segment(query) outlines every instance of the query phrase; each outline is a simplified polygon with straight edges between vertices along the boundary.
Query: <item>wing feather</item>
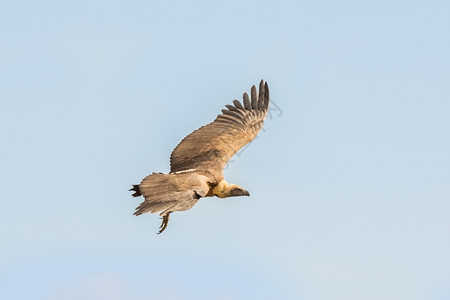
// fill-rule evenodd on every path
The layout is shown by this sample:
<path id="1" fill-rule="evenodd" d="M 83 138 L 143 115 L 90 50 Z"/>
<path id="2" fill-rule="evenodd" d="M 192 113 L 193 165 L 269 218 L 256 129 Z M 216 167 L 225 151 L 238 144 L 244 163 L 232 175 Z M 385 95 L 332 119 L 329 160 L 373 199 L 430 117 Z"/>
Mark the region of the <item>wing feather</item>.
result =
<path id="1" fill-rule="evenodd" d="M 233 104 L 234 104 L 236 108 L 240 109 L 244 109 L 244 108 L 240 102 L 241 101 L 239 101 L 235 99 L 234 101 L 233 99 Z"/>
<path id="2" fill-rule="evenodd" d="M 256 87 L 254 86 L 252 86 L 251 91 L 251 101 L 252 109 L 256 110 L 258 109 L 257 102 L 258 98 L 257 97 Z"/>
<path id="3" fill-rule="evenodd" d="M 238 121 L 242 123 L 242 120 L 245 115 L 245 114 L 240 111 L 242 110 L 228 110 L 222 109 L 222 111 L 223 115 L 227 115 L 235 117 Z"/>
<path id="4" fill-rule="evenodd" d="M 239 109 L 232 105 L 227 105 L 229 104 L 225 105 L 226 108 L 231 111 L 239 111 Z M 224 111 L 223 109 L 222 112 Z"/>
<path id="5" fill-rule="evenodd" d="M 258 104 L 258 110 L 262 110 L 264 106 L 265 100 L 265 86 L 263 81 L 261 81 L 259 87 Z"/>
<path id="6" fill-rule="evenodd" d="M 255 86 L 252 86 L 250 100 L 248 94 L 244 92 L 243 99 L 244 106 L 239 100 L 234 100 L 232 105 L 226 105 L 226 109 L 222 110 L 222 114 L 218 115 L 213 122 L 198 129 L 183 139 L 174 150 L 171 155 L 171 172 L 178 172 L 191 169 L 194 169 L 218 180 L 223 179 L 223 169 L 231 157 L 244 146 L 253 140 L 262 128 L 264 120 L 267 114 L 270 98 L 268 87 L 267 83 L 261 80 L 258 94 Z"/>
<path id="7" fill-rule="evenodd" d="M 248 94 L 245 92 L 243 95 L 243 100 L 245 109 L 247 110 L 251 110 L 252 108 L 250 100 Z"/>

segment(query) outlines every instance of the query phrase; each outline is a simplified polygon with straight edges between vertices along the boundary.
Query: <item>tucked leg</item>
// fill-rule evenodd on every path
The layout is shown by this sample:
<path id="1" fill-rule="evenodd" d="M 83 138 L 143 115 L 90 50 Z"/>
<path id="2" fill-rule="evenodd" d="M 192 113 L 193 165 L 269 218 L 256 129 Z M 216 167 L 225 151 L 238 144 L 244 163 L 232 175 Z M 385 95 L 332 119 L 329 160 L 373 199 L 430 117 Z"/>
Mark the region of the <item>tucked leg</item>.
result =
<path id="1" fill-rule="evenodd" d="M 161 234 L 166 228 L 168 224 L 170 213 L 170 211 L 168 214 L 163 216 L 163 220 L 159 230 L 158 234 Z"/>

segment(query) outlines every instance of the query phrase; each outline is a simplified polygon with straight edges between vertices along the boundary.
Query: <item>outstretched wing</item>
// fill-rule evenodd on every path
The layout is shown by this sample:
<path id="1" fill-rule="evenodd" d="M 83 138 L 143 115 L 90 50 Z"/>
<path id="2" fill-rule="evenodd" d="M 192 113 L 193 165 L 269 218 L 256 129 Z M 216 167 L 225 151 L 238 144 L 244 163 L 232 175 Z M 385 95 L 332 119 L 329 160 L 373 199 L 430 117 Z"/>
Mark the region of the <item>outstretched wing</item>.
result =
<path id="1" fill-rule="evenodd" d="M 223 179 L 223 169 L 229 160 L 236 152 L 255 138 L 263 126 L 263 123 L 267 113 L 270 99 L 267 82 L 261 81 L 259 87 L 259 94 L 257 94 L 256 87 L 252 85 L 251 92 L 251 99 L 246 92 L 243 96 L 243 104 L 237 100 L 232 101 L 234 105 L 226 105 L 227 109 L 222 110 L 222 113 L 211 123 L 198 129 L 183 139 L 173 151 L 170 160 L 172 173 L 194 169 L 210 176 L 218 180 Z"/>

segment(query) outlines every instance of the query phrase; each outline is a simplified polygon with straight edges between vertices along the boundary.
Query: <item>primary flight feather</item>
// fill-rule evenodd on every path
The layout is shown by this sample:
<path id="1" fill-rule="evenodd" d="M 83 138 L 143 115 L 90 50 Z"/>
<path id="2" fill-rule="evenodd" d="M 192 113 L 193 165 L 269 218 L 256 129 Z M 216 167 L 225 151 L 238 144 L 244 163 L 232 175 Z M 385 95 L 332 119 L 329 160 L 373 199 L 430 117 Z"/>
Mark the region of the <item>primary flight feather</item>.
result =
<path id="1" fill-rule="evenodd" d="M 134 191 L 133 197 L 143 196 L 145 200 L 137 207 L 134 215 L 140 215 L 147 212 L 154 213 L 159 212 L 163 219 L 159 233 L 163 232 L 167 226 L 170 214 L 175 211 L 183 211 L 192 208 L 201 197 L 207 197 L 216 196 L 222 198 L 238 196 L 249 196 L 249 192 L 234 184 L 228 184 L 223 177 L 223 170 L 230 158 L 245 145 L 252 141 L 263 127 L 263 123 L 268 111 L 270 97 L 267 82 L 261 80 L 258 94 L 255 86 L 252 86 L 250 98 L 247 93 L 243 93 L 243 104 L 237 100 L 233 100 L 233 105 L 227 105 L 213 122 L 198 129 L 183 139 L 172 152 L 170 159 L 171 169 L 169 174 L 154 173 L 144 178 L 139 185 L 134 185 L 130 191 Z"/>

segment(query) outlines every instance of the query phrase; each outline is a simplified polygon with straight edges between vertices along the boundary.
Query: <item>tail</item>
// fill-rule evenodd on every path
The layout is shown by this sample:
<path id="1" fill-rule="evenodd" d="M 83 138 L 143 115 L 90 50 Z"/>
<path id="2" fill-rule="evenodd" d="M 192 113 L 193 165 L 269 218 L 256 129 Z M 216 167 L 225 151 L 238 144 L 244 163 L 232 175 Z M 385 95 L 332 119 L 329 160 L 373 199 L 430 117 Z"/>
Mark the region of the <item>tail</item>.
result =
<path id="1" fill-rule="evenodd" d="M 134 191 L 134 193 L 132 195 L 133 197 L 137 197 L 142 195 L 140 190 L 139 185 L 133 185 L 133 187 L 128 191 Z"/>

